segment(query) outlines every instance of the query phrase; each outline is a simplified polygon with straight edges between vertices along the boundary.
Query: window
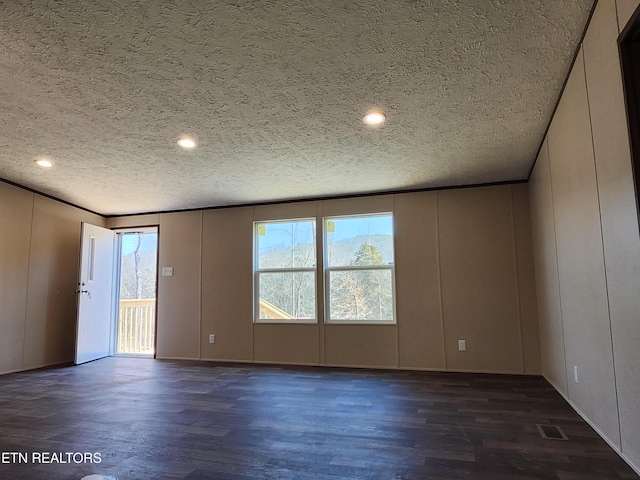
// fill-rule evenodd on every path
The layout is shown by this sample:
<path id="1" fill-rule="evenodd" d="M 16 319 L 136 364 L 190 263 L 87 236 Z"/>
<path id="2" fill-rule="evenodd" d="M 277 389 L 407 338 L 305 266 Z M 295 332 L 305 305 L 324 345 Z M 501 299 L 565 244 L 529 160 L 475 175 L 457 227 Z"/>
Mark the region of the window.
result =
<path id="1" fill-rule="evenodd" d="M 331 217 L 324 219 L 325 312 L 327 322 L 372 323 L 395 323 L 393 224 L 393 215 L 388 213 L 374 215 Z"/>
<path id="2" fill-rule="evenodd" d="M 254 223 L 254 249 L 255 253 L 254 282 L 254 322 L 316 322 L 316 250 L 315 219 L 296 219 L 282 221 L 258 222 Z"/>

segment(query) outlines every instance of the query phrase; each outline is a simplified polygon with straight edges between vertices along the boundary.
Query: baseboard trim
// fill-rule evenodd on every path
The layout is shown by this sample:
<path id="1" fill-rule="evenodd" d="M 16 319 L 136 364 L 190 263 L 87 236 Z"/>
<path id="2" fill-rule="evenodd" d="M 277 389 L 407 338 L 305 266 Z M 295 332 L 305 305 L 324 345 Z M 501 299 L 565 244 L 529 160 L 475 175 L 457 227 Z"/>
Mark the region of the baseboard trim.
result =
<path id="1" fill-rule="evenodd" d="M 315 367 L 346 368 L 353 369 L 385 370 L 396 371 L 402 371 L 456 373 L 468 373 L 506 375 L 542 376 L 568 401 L 567 397 L 545 376 L 539 373 L 510 371 L 490 370 L 454 369 L 436 368 L 412 367 L 407 366 L 363 365 L 350 364 L 290 362 L 281 361 L 230 359 L 201 358 L 189 357 L 177 357 L 157 356 L 156 359 L 161 360 L 200 361 L 223 363 L 238 364 L 277 365 Z M 3 372 L 0 372 L 1 375 L 16 373 L 32 370 L 62 366 L 72 366 L 73 362 L 68 361 L 49 364 L 40 365 Z M 114 358 L 128 356 L 126 355 L 112 355 Z M 142 358 L 153 358 L 148 356 L 135 356 Z"/>
<path id="2" fill-rule="evenodd" d="M 294 362 L 274 361 L 254 360 L 248 363 L 263 365 L 276 365 L 293 366 L 316 367 L 322 366 L 317 363 L 299 362 Z"/>
<path id="3" fill-rule="evenodd" d="M 607 437 L 584 413 L 569 399 L 568 395 L 561 390 L 543 373 L 543 378 L 552 386 L 585 422 L 589 424 L 600 437 L 629 465 L 636 474 L 640 475 L 640 466 L 636 466 L 621 450 L 618 446 Z"/>
<path id="4" fill-rule="evenodd" d="M 200 358 L 190 357 L 170 357 L 158 356 L 154 358 L 160 360 L 178 360 L 195 361 L 199 361 L 204 360 Z"/>
<path id="5" fill-rule="evenodd" d="M 481 374 L 504 375 L 519 375 L 540 376 L 540 374 L 524 373 L 517 371 L 482 370 L 460 369 L 428 368 L 397 366 L 387 366 L 381 365 L 377 366 L 371 365 L 361 365 L 341 364 L 327 363 L 319 366 L 323 366 L 335 368 L 344 368 L 377 370 L 404 371 L 419 372 L 442 373 L 460 373 Z"/>
<path id="6" fill-rule="evenodd" d="M 505 375 L 528 376 L 541 376 L 540 373 L 531 372 L 513 371 L 489 370 L 482 370 L 460 369 L 447 369 L 446 372 L 463 373 L 472 373 L 486 374 Z"/>
<path id="7" fill-rule="evenodd" d="M 250 359 L 229 359 L 209 358 L 201 358 L 200 361 L 209 362 L 221 363 L 240 364 L 251 364 L 256 363 L 256 362 Z M 275 362 L 270 362 L 273 363 Z"/>
<path id="8" fill-rule="evenodd" d="M 43 364 L 16 369 L 0 372 L 0 375 L 7 375 L 15 373 L 19 373 L 28 371 L 53 368 L 66 366 L 70 366 L 74 365 L 72 361 L 65 361 L 61 362 L 57 362 L 48 364 Z"/>
<path id="9" fill-rule="evenodd" d="M 542 373 L 532 372 L 511 371 L 493 370 L 447 369 L 438 367 L 433 368 L 387 365 L 373 365 L 351 364 L 299 362 L 292 362 L 269 360 L 236 359 L 220 358 L 201 358 L 179 357 L 156 357 L 160 360 L 175 360 L 200 361 L 225 364 L 268 365 L 275 365 L 313 367 L 344 368 L 349 369 L 380 370 L 422 372 L 460 373 L 481 374 L 506 375 L 542 376 Z"/>

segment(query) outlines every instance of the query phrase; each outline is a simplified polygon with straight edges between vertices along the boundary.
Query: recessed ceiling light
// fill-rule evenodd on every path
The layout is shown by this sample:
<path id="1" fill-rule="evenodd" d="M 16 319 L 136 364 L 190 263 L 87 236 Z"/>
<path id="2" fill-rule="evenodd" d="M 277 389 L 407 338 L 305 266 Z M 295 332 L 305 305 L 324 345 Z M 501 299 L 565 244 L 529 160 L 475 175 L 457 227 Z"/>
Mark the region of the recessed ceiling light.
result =
<path id="1" fill-rule="evenodd" d="M 177 141 L 177 144 L 181 147 L 185 149 L 192 149 L 196 147 L 196 142 L 192 139 L 184 137 Z"/>
<path id="2" fill-rule="evenodd" d="M 386 117 L 383 113 L 376 111 L 375 112 L 371 112 L 364 116 L 363 120 L 365 124 L 375 126 L 380 125 L 384 123 L 386 119 Z"/>
<path id="3" fill-rule="evenodd" d="M 50 160 L 46 159 L 39 159 L 34 162 L 38 165 L 38 166 L 46 168 L 50 168 L 54 165 L 53 164 Z"/>

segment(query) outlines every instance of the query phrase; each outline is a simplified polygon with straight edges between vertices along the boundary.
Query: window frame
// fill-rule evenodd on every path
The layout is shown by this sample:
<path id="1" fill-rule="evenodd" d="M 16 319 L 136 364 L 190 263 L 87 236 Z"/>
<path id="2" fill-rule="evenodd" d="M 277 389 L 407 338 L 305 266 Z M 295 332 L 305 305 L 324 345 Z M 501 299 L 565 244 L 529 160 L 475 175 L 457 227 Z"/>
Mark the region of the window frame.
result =
<path id="1" fill-rule="evenodd" d="M 318 324 L 318 282 L 317 278 L 318 262 L 317 240 L 318 230 L 316 217 L 304 217 L 302 218 L 295 218 L 271 220 L 258 220 L 253 222 L 253 324 L 259 324 Z M 315 254 L 315 263 L 313 267 L 271 268 L 260 269 L 259 265 L 258 230 L 258 226 L 262 224 L 295 223 L 293 222 L 309 222 L 313 223 L 314 233 L 313 246 Z M 276 319 L 260 318 L 260 273 L 302 273 L 313 273 L 314 308 L 315 316 L 309 319 L 304 318 L 282 319 Z"/>
<path id="2" fill-rule="evenodd" d="M 392 211 L 381 212 L 358 214 L 334 215 L 322 217 L 322 240 L 323 290 L 324 323 L 334 325 L 397 325 L 396 296 L 395 253 L 395 217 Z M 390 216 L 392 221 L 392 236 L 393 262 L 389 265 L 353 266 L 330 266 L 328 257 L 327 238 L 328 230 L 327 225 L 329 221 L 337 219 L 354 218 L 379 217 Z M 391 274 L 392 320 L 350 319 L 331 319 L 330 292 L 330 273 L 344 271 L 376 271 L 389 270 Z"/>

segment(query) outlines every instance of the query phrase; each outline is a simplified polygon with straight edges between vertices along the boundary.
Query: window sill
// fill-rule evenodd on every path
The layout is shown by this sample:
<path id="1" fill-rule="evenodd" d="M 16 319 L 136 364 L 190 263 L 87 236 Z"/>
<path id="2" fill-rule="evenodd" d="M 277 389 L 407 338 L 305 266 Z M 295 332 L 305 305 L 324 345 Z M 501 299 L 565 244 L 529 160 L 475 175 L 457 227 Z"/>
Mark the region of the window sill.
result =
<path id="1" fill-rule="evenodd" d="M 298 325 L 302 324 L 307 325 L 312 324 L 316 324 L 319 322 L 315 319 L 297 319 L 293 320 L 271 319 L 258 319 L 253 321 L 254 324 L 269 324 L 292 325 Z"/>
<path id="2" fill-rule="evenodd" d="M 397 325 L 397 322 L 395 320 L 383 321 L 358 320 L 357 320 L 329 320 L 325 321 L 325 325 L 382 325 L 386 326 L 393 325 Z"/>

